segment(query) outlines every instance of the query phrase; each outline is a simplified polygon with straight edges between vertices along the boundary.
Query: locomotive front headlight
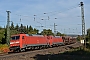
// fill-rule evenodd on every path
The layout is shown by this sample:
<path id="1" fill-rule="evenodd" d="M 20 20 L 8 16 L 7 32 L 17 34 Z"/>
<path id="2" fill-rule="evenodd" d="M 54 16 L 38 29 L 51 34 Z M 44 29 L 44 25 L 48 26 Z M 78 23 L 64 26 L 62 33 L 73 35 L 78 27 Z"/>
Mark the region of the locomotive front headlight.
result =
<path id="1" fill-rule="evenodd" d="M 10 44 L 14 44 L 14 42 L 10 42 Z"/>

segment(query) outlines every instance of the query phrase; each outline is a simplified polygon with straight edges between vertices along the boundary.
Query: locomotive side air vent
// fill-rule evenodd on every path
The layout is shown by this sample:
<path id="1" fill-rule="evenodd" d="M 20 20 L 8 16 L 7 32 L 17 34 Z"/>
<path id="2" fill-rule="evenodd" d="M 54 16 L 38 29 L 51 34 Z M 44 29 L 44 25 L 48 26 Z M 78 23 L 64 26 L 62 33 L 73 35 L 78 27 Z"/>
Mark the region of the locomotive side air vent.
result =
<path id="1" fill-rule="evenodd" d="M 60 38 L 60 36 L 55 36 L 55 38 Z"/>
<path id="2" fill-rule="evenodd" d="M 26 34 L 26 36 L 32 36 L 32 34 Z"/>
<path id="3" fill-rule="evenodd" d="M 31 35 L 34 36 L 38 36 L 43 37 L 43 35 L 33 34 Z"/>
<path id="4" fill-rule="evenodd" d="M 26 34 L 26 36 L 38 36 L 43 37 L 43 35 L 35 34 Z"/>

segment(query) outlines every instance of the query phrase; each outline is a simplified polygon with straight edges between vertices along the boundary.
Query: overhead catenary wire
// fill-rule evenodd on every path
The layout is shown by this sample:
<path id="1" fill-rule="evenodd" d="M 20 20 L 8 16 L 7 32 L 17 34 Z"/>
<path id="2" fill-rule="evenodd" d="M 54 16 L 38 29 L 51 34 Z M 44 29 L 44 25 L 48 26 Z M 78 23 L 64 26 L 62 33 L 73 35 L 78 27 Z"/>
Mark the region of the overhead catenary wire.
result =
<path id="1" fill-rule="evenodd" d="M 77 8 L 79 5 L 77 5 L 70 8 L 67 8 L 66 10 L 62 11 L 61 10 L 58 10 L 58 11 L 44 12 L 44 13 L 40 13 L 40 14 L 33 14 L 33 15 L 21 15 L 21 14 L 15 13 L 15 15 L 16 15 L 22 18 L 33 18 L 34 22 L 37 18 L 39 20 L 43 19 L 47 17 L 47 20 L 50 20 L 50 16 L 55 16 L 56 14 L 65 12 L 65 11 L 68 11 Z M 45 15 L 45 14 L 47 14 Z M 34 16 L 34 15 L 36 15 Z M 43 17 L 45 17 L 43 18 Z M 48 16 L 47 16 L 48 15 Z"/>
<path id="2" fill-rule="evenodd" d="M 17 13 L 13 14 L 15 13 L 11 14 L 14 15 L 18 16 L 19 20 L 18 18 L 19 22 L 27 18 L 32 19 L 32 20 L 37 22 L 38 21 L 42 20 L 42 19 L 46 20 L 50 20 L 54 18 L 52 17 L 52 16 L 56 16 L 57 14 L 66 12 L 74 9 L 78 7 L 78 5 L 74 6 L 73 6 L 69 8 L 66 8 L 66 9 L 62 11 L 60 10 L 48 12 L 46 12 L 38 14 L 26 15 L 21 14 Z M 35 15 L 37 16 L 34 16 Z M 55 18 L 57 17 L 54 17 Z"/>

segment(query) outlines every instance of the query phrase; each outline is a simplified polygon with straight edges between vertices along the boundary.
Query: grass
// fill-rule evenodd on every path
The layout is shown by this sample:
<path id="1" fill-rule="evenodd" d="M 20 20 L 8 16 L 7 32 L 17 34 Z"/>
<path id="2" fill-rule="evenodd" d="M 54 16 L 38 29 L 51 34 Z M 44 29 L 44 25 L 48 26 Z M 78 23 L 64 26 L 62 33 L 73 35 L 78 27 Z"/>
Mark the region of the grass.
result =
<path id="1" fill-rule="evenodd" d="M 52 55 L 53 54 L 42 55 L 38 54 L 34 57 L 36 57 L 35 60 L 43 60 L 41 59 L 45 60 L 49 60 L 47 59 L 52 60 L 90 60 L 90 50 L 78 49 L 76 49 L 72 51 L 67 51 L 63 53 L 54 54 Z"/>
<path id="2" fill-rule="evenodd" d="M 90 54 L 90 50 L 87 50 L 81 49 L 79 50 L 69 51 L 62 53 L 65 54 L 72 55 L 85 56 L 89 56 Z"/>

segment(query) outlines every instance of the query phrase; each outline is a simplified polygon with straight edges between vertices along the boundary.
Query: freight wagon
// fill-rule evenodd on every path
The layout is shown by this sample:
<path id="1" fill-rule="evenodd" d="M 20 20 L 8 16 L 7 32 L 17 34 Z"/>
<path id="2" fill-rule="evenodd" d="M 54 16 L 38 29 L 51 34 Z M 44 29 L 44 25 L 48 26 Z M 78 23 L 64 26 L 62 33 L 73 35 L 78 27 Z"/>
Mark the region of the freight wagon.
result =
<path id="1" fill-rule="evenodd" d="M 62 37 L 63 41 L 63 42 L 65 45 L 74 43 L 78 40 L 76 40 L 77 38 L 76 37 L 64 36 Z"/>

